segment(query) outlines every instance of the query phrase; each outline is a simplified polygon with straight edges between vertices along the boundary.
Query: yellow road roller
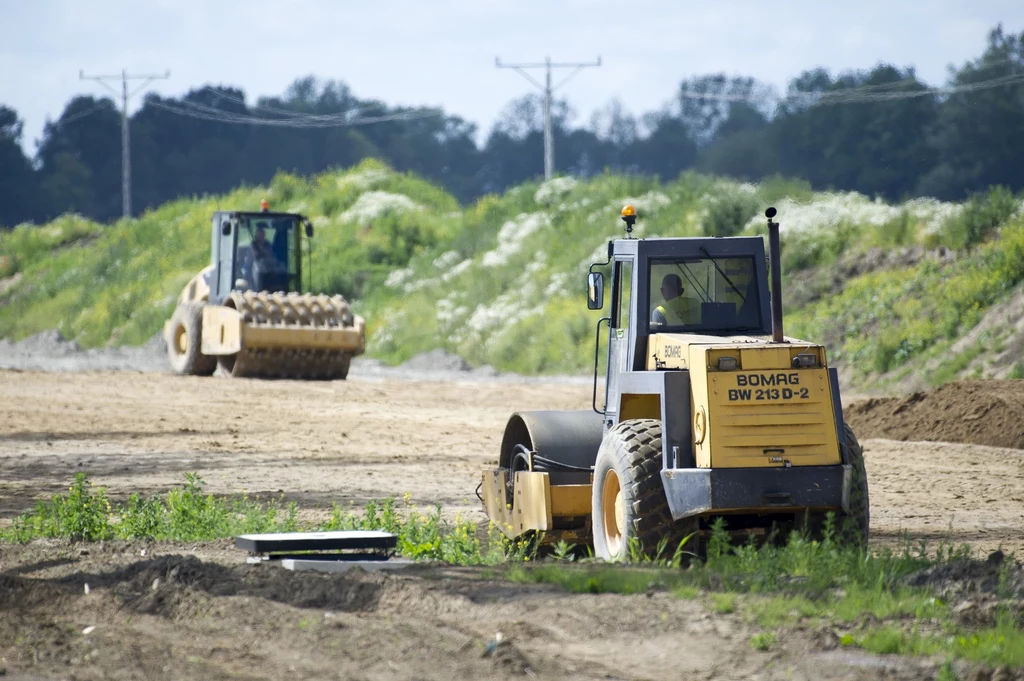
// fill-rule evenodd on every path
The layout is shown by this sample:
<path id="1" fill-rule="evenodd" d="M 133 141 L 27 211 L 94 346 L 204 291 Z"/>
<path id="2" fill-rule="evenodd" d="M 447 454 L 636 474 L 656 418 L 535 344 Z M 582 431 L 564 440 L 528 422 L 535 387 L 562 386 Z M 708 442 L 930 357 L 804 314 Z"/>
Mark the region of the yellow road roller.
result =
<path id="1" fill-rule="evenodd" d="M 315 231 L 310 221 L 298 213 L 271 212 L 265 200 L 259 212 L 215 211 L 212 220 L 211 264 L 190 280 L 178 298 L 176 309 L 163 328 L 171 370 L 180 375 L 213 375 L 218 369 L 224 376 L 331 380 L 346 379 L 352 358 L 365 351 L 365 321 L 351 311 L 349 303 L 340 295 L 301 293 L 309 288 L 310 241 Z M 308 286 L 302 286 L 304 273 Z"/>
<path id="2" fill-rule="evenodd" d="M 602 326 L 607 325 L 607 365 L 602 400 L 598 399 L 598 354 L 595 350 L 593 403 L 588 411 L 522 411 L 512 415 L 504 431 L 497 465 L 483 470 L 480 495 L 490 520 L 510 538 L 536 535 L 544 542 L 566 541 L 591 546 L 597 557 L 610 561 L 674 551 L 685 538 L 690 551 L 697 551 L 717 518 L 724 518 L 727 532 L 741 536 L 781 537 L 795 530 L 821 534 L 831 512 L 847 540 L 866 544 L 869 530 L 868 488 L 862 450 L 842 414 L 838 379 L 822 345 L 783 335 L 779 234 L 775 208 L 768 208 L 768 258 L 763 237 L 635 239 L 631 233 L 638 215 L 632 205 L 623 208 L 626 236 L 609 242 L 606 262 L 592 264 L 587 283 L 588 309 L 604 310 L 604 271 L 610 274 L 610 310 L 597 324 L 599 348 Z"/>

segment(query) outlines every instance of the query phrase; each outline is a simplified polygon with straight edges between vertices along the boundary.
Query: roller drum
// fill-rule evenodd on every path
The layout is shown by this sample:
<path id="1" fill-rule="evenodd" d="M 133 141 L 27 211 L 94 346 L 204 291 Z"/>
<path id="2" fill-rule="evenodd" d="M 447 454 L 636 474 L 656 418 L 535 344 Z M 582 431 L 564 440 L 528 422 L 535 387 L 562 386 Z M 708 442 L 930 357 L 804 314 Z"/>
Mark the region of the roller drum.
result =
<path id="1" fill-rule="evenodd" d="M 354 320 L 349 304 L 342 296 L 310 295 L 235 291 L 223 303 L 237 310 L 247 326 L 270 326 L 285 331 L 290 328 L 341 328 L 353 326 Z M 231 377 L 255 377 L 309 380 L 339 380 L 347 377 L 352 357 L 352 352 L 306 348 L 243 348 L 239 353 L 219 358 L 221 371 Z"/>

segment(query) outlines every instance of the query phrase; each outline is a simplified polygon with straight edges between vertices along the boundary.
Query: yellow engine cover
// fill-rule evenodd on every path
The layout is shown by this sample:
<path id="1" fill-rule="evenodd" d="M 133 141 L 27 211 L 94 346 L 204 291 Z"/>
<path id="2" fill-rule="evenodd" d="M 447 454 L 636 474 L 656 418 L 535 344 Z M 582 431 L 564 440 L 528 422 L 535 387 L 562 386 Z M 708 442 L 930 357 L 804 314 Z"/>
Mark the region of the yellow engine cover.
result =
<path id="1" fill-rule="evenodd" d="M 689 369 L 691 389 L 692 428 L 696 466 L 707 468 L 740 468 L 832 465 L 841 463 L 830 382 L 823 347 L 792 339 L 780 344 L 759 338 L 728 338 L 674 334 L 658 334 L 650 342 L 649 369 Z M 793 358 L 800 354 L 816 356 L 817 366 L 813 368 L 793 368 Z M 724 356 L 736 369 L 719 369 L 719 360 Z"/>

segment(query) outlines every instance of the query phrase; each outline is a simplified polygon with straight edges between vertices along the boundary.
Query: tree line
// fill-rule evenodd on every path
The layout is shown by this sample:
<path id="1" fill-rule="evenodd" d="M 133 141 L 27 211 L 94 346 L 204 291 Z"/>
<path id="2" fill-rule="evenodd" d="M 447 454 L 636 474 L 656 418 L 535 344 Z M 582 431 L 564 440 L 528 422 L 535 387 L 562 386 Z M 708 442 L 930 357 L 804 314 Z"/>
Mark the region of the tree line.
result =
<path id="1" fill-rule="evenodd" d="M 914 69 L 881 64 L 872 69 L 832 75 L 822 68 L 802 72 L 782 94 L 755 80 L 715 74 L 686 79 L 662 109 L 634 117 L 615 99 L 585 122 L 578 122 L 566 101 L 555 101 L 553 120 L 557 172 L 585 178 L 607 170 L 672 178 L 689 169 L 751 181 L 778 174 L 804 179 L 817 189 L 854 190 L 893 201 L 922 195 L 957 201 L 994 185 L 1024 190 L 1024 32 L 1016 36 L 999 26 L 991 30 L 983 54 L 959 67 L 951 66 L 947 84 L 934 90 L 919 80 Z M 464 202 L 543 175 L 543 108 L 539 96 L 527 96 L 509 103 L 481 145 L 475 125 L 449 113 L 421 108 L 400 108 L 356 97 L 344 83 L 309 77 L 296 80 L 282 96 L 261 98 L 249 105 L 240 88 L 207 85 L 174 99 L 150 93 L 130 121 L 133 204 L 136 213 L 179 197 L 223 192 L 242 184 L 264 184 L 280 169 L 306 175 L 376 157 L 437 182 Z M 121 217 L 121 120 L 113 100 L 80 94 L 69 101 L 58 119 L 47 122 L 33 158 L 22 150 L 23 127 L 16 111 L 0 104 L 0 226 L 9 227 L 27 221 L 41 223 L 70 210 L 103 222 Z"/>

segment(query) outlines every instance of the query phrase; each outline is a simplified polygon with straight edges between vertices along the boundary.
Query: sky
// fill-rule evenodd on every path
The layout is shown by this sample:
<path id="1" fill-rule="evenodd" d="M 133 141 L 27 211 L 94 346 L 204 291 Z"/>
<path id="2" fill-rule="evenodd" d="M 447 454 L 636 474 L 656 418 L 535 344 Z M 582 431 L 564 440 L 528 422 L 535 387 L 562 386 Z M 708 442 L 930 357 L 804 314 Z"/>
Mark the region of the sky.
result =
<path id="1" fill-rule="evenodd" d="M 538 90 L 513 70 L 495 68 L 496 56 L 507 62 L 591 62 L 600 57 L 602 66 L 582 71 L 556 93 L 574 108 L 577 124 L 587 124 L 592 113 L 617 98 L 634 115 L 661 108 L 684 78 L 709 73 L 750 76 L 783 90 L 803 70 L 821 66 L 835 72 L 870 68 L 880 62 L 916 68 L 918 76 L 934 87 L 945 83 L 949 68 L 981 55 L 989 30 L 1001 21 L 1008 32 L 1024 31 L 1024 2 L 1017 0 L 863 0 L 857 3 L 814 0 L 719 0 L 715 2 L 687 0 L 506 0 L 142 0 L 0 0 L 0 103 L 14 108 L 25 123 L 23 147 L 33 155 L 46 119 L 56 119 L 69 99 L 78 94 L 109 95 L 100 83 L 78 79 L 81 69 L 88 75 L 171 73 L 167 80 L 154 81 L 129 104 L 132 112 L 147 91 L 175 97 L 207 83 L 241 87 L 251 104 L 259 95 L 281 95 L 294 79 L 307 75 L 346 82 L 356 97 L 378 99 L 390 105 L 439 106 L 478 125 L 484 136 L 510 100 Z M 529 72 L 540 81 L 543 70 Z M 558 70 L 554 82 L 569 71 Z"/>

